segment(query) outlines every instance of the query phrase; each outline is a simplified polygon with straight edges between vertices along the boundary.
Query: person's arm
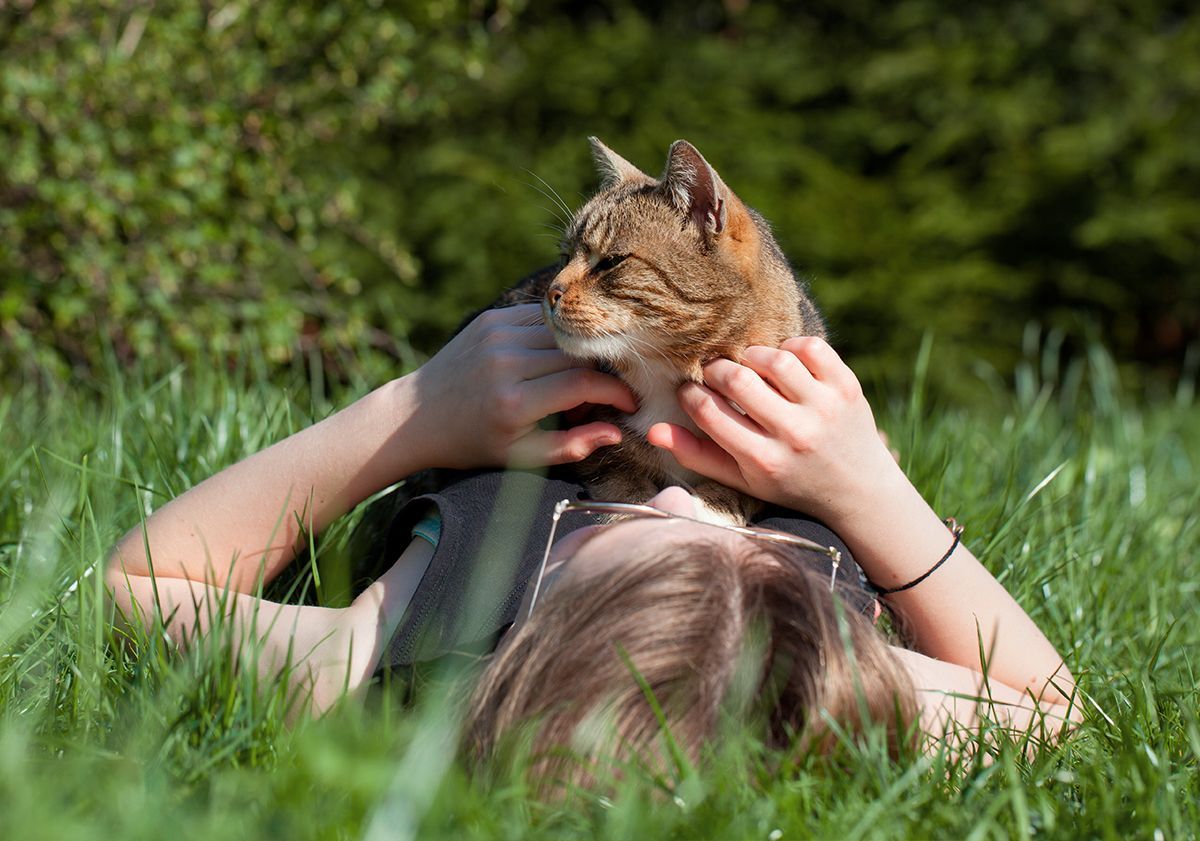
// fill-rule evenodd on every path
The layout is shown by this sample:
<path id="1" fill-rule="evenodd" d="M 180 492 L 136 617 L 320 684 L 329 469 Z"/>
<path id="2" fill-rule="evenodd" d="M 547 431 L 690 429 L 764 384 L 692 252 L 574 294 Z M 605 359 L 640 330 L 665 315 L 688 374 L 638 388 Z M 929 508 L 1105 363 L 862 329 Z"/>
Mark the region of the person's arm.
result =
<path id="1" fill-rule="evenodd" d="M 1018 737 L 1028 733 L 1038 742 L 1053 739 L 1083 718 L 1079 705 L 1046 699 L 1036 700 L 1029 695 L 970 668 L 936 659 L 915 651 L 893 646 L 891 652 L 908 674 L 917 693 L 922 729 L 933 737 L 951 736 L 951 748 L 961 748 L 978 734 L 982 718 Z"/>
<path id="2" fill-rule="evenodd" d="M 779 348 L 751 347 L 745 353 L 741 364 L 719 359 L 704 367 L 705 385 L 686 384 L 680 391 L 680 403 L 710 440 L 702 440 L 677 425 L 659 424 L 649 431 L 650 442 L 671 452 L 681 465 L 759 497 L 810 513 L 822 519 L 842 537 L 871 581 L 885 590 L 910 582 L 928 571 L 949 548 L 954 537 L 902 472 L 878 434 L 873 417 L 855 375 L 824 340 L 808 337 L 789 340 Z M 919 690 L 958 690 L 974 681 L 978 696 L 1014 693 L 1041 711 L 1078 719 L 1073 679 L 1058 653 L 1026 613 L 962 543 L 945 563 L 916 587 L 885 597 L 903 620 L 920 654 L 960 671 L 950 687 L 932 687 L 921 683 L 948 678 L 948 672 L 909 657 L 906 662 Z"/>
<path id="3" fill-rule="evenodd" d="M 344 609 L 279 604 L 252 596 L 259 580 L 269 581 L 294 558 L 301 527 L 315 532 L 375 492 L 425 467 L 471 468 L 512 464 L 535 465 L 576 461 L 621 438 L 618 426 L 595 422 L 556 432 L 539 429 L 538 420 L 586 403 L 609 404 L 630 412 L 636 408 L 633 396 L 618 379 L 576 365 L 555 348 L 550 332 L 539 322 L 536 304 L 484 312 L 418 371 L 383 386 L 334 415 L 222 471 L 162 507 L 120 539 L 108 562 L 105 575 L 112 599 L 126 621 L 151 626 L 159 616 L 169 637 L 182 645 L 221 622 L 241 645 L 254 644 L 259 673 L 269 677 L 291 662 L 290 677 L 316 712 L 366 682 L 395 630 L 433 553 L 427 542 L 416 539 L 391 568 Z"/>
<path id="4" fill-rule="evenodd" d="M 294 558 L 302 529 L 317 532 L 375 492 L 423 468 L 501 466 L 508 463 L 549 464 L 582 459 L 598 447 L 619 441 L 619 427 L 595 422 L 563 431 L 543 431 L 536 426 L 541 418 L 586 403 L 607 403 L 630 412 L 636 408 L 631 392 L 615 378 L 577 366 L 555 348 L 549 331 L 539 323 L 536 304 L 484 312 L 418 371 L 384 385 L 334 415 L 214 475 L 162 507 L 118 542 L 108 563 L 109 583 L 116 586 L 129 576 L 166 578 L 180 578 L 251 593 L 260 577 L 269 581 Z"/>

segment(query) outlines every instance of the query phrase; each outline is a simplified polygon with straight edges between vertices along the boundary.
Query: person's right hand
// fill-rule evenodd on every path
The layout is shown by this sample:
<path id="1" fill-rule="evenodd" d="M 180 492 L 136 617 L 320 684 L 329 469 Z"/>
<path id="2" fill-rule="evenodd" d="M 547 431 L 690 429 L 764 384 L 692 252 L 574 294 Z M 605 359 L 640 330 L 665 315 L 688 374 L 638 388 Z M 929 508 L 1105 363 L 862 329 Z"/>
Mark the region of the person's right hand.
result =
<path id="1" fill-rule="evenodd" d="M 540 305 L 531 304 L 484 311 L 414 374 L 419 409 L 415 419 L 430 466 L 465 469 L 508 465 L 539 466 L 582 460 L 600 447 L 620 442 L 622 430 L 612 423 L 593 422 L 554 432 L 538 428 L 540 419 L 587 404 L 607 404 L 629 413 L 637 409 L 634 395 L 618 378 L 599 372 L 569 358 L 557 348 L 550 330 L 541 322 Z"/>
<path id="2" fill-rule="evenodd" d="M 882 479 L 903 477 L 877 431 L 873 416 L 856 376 L 826 342 L 813 336 L 787 339 L 779 348 L 756 346 L 744 351 L 742 364 L 719 358 L 704 367 L 704 385 L 686 383 L 679 391 L 680 404 L 709 440 L 703 439 L 675 424 L 656 424 L 648 432 L 649 442 L 671 453 L 680 465 L 757 497 L 817 516 L 833 524 L 845 517 L 860 515 Z"/>

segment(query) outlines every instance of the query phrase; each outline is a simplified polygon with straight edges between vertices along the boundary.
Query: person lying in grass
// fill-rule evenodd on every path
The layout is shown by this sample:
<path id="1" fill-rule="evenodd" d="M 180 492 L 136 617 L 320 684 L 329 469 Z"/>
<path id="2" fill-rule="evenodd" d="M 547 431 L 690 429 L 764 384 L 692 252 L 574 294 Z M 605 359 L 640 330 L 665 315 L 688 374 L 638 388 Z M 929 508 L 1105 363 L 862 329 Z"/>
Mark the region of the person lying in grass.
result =
<path id="1" fill-rule="evenodd" d="M 812 337 L 747 350 L 741 364 L 718 358 L 704 369 L 705 383 L 682 386 L 678 401 L 707 439 L 667 423 L 651 427 L 648 438 L 683 466 L 773 503 L 752 529 L 735 530 L 697 521 L 695 500 L 683 487 L 668 487 L 642 508 L 591 504 L 571 480 L 479 469 L 572 463 L 620 439 L 620 428 L 600 421 L 549 432 L 538 421 L 587 403 L 634 411 L 634 398 L 619 380 L 568 360 L 529 305 L 484 312 L 419 370 L 383 385 L 340 412 L 210 477 L 156 511 L 115 545 L 106 579 L 124 622 L 163 623 L 170 637 L 183 646 L 218 623 L 258 646 L 257 664 L 266 676 L 286 672 L 315 714 L 364 689 L 379 669 L 431 658 L 480 640 L 491 650 L 467 707 L 462 746 L 475 761 L 493 757 L 511 735 L 524 733 L 554 773 L 586 779 L 586 763 L 558 763 L 564 746 L 584 755 L 632 756 L 657 744 L 664 720 L 685 754 L 695 759 L 730 712 L 760 723 L 767 744 L 830 752 L 839 738 L 883 726 L 892 750 L 977 729 L 982 717 L 1014 731 L 1052 739 L 1080 719 L 1073 678 L 1051 642 L 910 483 L 881 439 L 856 377 L 828 344 Z M 427 468 L 469 469 L 441 491 L 410 501 L 391 529 L 392 565 L 344 608 L 278 604 L 255 595 L 295 558 L 305 530 L 314 533 L 384 488 Z M 880 601 L 887 606 L 912 648 L 894 646 L 876 627 Z"/>

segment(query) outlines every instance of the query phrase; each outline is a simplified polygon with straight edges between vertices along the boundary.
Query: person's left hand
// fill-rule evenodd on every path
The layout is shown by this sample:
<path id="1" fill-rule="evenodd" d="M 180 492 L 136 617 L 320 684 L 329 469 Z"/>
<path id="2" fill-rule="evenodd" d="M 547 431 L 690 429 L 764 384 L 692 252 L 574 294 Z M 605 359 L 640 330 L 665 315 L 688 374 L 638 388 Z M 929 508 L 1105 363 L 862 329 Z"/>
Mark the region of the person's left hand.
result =
<path id="1" fill-rule="evenodd" d="M 635 396 L 619 379 L 584 366 L 557 350 L 551 331 L 541 322 L 540 305 L 530 304 L 484 311 L 413 375 L 416 381 L 418 409 L 414 417 L 431 466 L 463 469 L 496 466 L 541 466 L 582 460 L 600 447 L 620 442 L 621 430 L 612 423 L 593 422 L 554 432 L 537 427 L 543 418 L 587 404 L 607 404 L 629 413 L 637 410 Z"/>

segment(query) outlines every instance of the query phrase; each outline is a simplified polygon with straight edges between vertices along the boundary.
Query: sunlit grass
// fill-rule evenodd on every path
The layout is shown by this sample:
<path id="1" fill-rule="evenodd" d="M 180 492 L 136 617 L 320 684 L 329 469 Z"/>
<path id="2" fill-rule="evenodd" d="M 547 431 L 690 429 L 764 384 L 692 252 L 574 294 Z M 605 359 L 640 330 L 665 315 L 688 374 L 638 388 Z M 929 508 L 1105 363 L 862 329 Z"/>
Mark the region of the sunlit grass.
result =
<path id="1" fill-rule="evenodd" d="M 257 686 L 251 669 L 237 669 L 228 638 L 217 637 L 179 654 L 158 634 L 113 631 L 96 571 L 113 542 L 147 510 L 229 463 L 301 427 L 365 390 L 367 377 L 326 397 L 322 383 L 300 369 L 281 384 L 249 350 L 237 367 L 182 366 L 109 371 L 104 380 L 49 392 L 17 388 L 0 397 L 0 830 L 5 838 L 188 837 L 480 837 L 730 838 L 877 837 L 1182 837 L 1200 825 L 1200 727 L 1194 658 L 1200 642 L 1195 606 L 1200 585 L 1200 415 L 1190 382 L 1150 403 L 1134 398 L 1103 351 L 1061 369 L 1053 356 L 1031 351 L 1012 391 L 997 390 L 987 407 L 943 406 L 920 390 L 876 401 L 878 418 L 901 450 L 905 466 L 937 510 L 966 524 L 970 543 L 1067 656 L 1084 692 L 1087 721 L 1077 736 L 1029 761 L 1017 747 L 993 750 L 988 761 L 939 757 L 887 762 L 880 744 L 850 745 L 835 766 L 809 761 L 787 766 L 736 734 L 694 773 L 686 770 L 659 787 L 635 778 L 606 799 L 580 797 L 563 807 L 531 803 L 520 780 L 504 772 L 487 784 L 471 780 L 451 757 L 455 722 L 437 688 L 427 688 L 407 705 L 395 687 L 379 687 L 363 705 L 345 704 L 319 721 L 285 726 L 286 686 Z M 335 525 L 316 548 L 321 565 L 346 551 L 354 517 Z M 316 587 L 310 569 L 290 578 L 294 598 L 334 598 Z M 918 362 L 917 381 L 936 357 L 936 348 Z"/>

